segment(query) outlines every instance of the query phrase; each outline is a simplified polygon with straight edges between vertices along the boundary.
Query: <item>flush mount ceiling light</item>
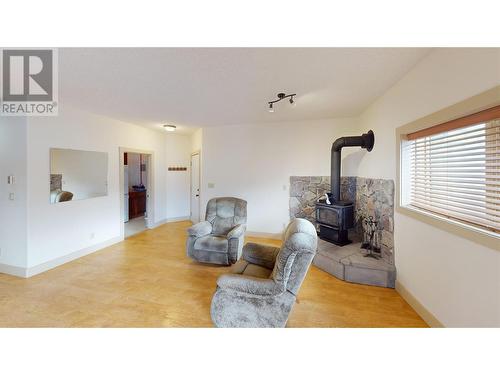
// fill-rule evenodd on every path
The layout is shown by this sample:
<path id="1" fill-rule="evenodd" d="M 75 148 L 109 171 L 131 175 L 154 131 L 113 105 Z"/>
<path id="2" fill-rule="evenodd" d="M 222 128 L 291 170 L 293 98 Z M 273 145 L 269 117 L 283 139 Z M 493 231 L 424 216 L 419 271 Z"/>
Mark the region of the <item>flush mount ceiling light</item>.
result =
<path id="1" fill-rule="evenodd" d="M 169 132 L 172 132 L 176 130 L 176 126 L 172 125 L 163 125 L 164 129 Z"/>
<path id="2" fill-rule="evenodd" d="M 292 106 L 295 106 L 295 102 L 294 97 L 297 95 L 295 94 L 290 94 L 286 95 L 285 93 L 278 93 L 277 95 L 278 99 L 273 101 L 269 101 L 268 103 L 269 107 L 269 112 L 274 112 L 274 110 L 273 105 L 278 102 L 279 102 L 284 99 L 289 98 L 290 98 L 289 101 Z"/>

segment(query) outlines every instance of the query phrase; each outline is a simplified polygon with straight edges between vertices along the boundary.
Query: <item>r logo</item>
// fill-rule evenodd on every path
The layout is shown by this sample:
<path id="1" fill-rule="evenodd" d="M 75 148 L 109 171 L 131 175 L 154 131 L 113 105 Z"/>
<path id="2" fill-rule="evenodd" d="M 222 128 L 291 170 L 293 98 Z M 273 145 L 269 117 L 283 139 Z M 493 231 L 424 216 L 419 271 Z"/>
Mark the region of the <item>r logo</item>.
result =
<path id="1" fill-rule="evenodd" d="M 46 102 L 53 101 L 53 50 L 3 50 L 3 58 L 2 62 L 3 68 L 3 84 L 2 93 L 4 102 L 26 102 L 30 101 L 41 102 Z"/>

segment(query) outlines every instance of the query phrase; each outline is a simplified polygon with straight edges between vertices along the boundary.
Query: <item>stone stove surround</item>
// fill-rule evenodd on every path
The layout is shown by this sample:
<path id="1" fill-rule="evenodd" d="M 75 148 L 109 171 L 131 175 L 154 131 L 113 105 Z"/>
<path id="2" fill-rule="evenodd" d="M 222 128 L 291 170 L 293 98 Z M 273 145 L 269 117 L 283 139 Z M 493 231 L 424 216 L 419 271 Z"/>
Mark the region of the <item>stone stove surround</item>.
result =
<path id="1" fill-rule="evenodd" d="M 355 222 L 355 228 L 351 230 L 349 235 L 355 242 L 360 241 L 362 234 L 361 217 L 372 216 L 378 223 L 380 237 L 378 240 L 381 246 L 381 255 L 383 260 L 390 264 L 394 264 L 394 244 L 393 240 L 394 226 L 394 182 L 391 180 L 366 178 L 362 177 L 347 176 L 341 178 L 341 199 L 354 202 Z M 291 219 L 296 217 L 305 218 L 316 225 L 315 214 L 315 205 L 318 198 L 330 191 L 330 176 L 290 176 L 289 214 Z"/>

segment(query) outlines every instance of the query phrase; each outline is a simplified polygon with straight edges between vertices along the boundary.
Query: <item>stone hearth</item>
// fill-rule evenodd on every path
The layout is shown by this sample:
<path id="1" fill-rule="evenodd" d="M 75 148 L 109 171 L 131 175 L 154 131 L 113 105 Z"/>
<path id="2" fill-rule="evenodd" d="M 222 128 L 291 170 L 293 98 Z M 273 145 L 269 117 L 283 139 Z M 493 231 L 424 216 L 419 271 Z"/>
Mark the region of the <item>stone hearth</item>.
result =
<path id="1" fill-rule="evenodd" d="M 364 256 L 368 251 L 360 248 L 360 243 L 354 243 L 341 247 L 320 239 L 318 242 L 318 251 L 313 261 L 314 265 L 340 279 L 350 282 L 368 285 L 392 288 L 395 288 L 396 271 L 395 266 L 382 259 L 376 259 Z"/>

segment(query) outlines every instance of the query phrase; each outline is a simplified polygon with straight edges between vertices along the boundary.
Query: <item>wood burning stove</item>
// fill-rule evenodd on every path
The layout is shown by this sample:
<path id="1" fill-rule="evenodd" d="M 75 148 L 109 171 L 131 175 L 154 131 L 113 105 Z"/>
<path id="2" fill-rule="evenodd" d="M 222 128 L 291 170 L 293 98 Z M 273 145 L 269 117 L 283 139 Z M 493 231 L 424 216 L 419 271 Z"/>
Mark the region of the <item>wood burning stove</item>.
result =
<path id="1" fill-rule="evenodd" d="M 325 202 L 317 202 L 316 207 L 316 221 L 320 226 L 320 238 L 321 238 L 342 246 L 351 242 L 348 238 L 348 230 L 354 226 L 354 206 L 352 203 L 349 205 L 336 205 L 335 203 L 329 204 Z"/>
<path id="2" fill-rule="evenodd" d="M 331 151 L 331 193 L 328 195 L 329 205 L 326 198 L 318 201 L 316 204 L 316 220 L 319 225 L 319 237 L 340 246 L 343 246 L 352 242 L 348 238 L 348 230 L 354 227 L 354 206 L 353 202 L 343 201 L 340 198 L 341 155 L 341 151 L 343 147 L 360 147 L 372 151 L 374 143 L 374 134 L 372 130 L 360 136 L 346 137 L 339 138 L 333 143 Z"/>

